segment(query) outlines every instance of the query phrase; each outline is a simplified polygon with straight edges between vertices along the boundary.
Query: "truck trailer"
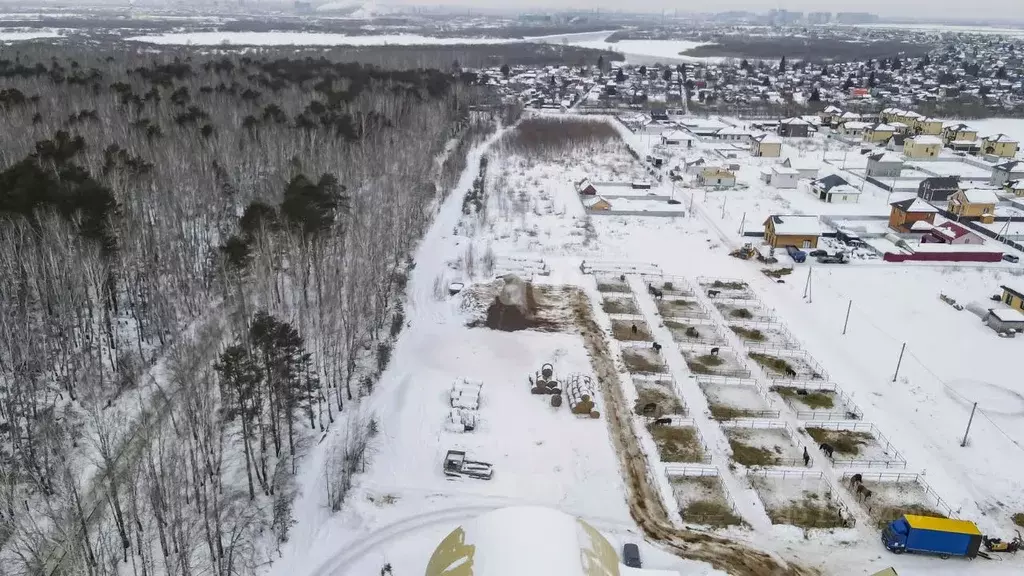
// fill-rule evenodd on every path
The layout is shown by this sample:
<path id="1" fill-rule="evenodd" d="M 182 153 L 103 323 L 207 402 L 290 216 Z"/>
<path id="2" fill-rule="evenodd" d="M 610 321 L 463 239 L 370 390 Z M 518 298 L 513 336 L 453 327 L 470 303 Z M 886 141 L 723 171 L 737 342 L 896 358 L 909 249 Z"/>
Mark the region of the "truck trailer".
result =
<path id="1" fill-rule="evenodd" d="M 882 531 L 881 539 L 887 549 L 897 554 L 907 552 L 938 555 L 943 558 L 957 556 L 972 559 L 977 556 L 982 542 L 983 535 L 975 524 L 969 521 L 911 515 L 907 514 L 887 525 Z"/>

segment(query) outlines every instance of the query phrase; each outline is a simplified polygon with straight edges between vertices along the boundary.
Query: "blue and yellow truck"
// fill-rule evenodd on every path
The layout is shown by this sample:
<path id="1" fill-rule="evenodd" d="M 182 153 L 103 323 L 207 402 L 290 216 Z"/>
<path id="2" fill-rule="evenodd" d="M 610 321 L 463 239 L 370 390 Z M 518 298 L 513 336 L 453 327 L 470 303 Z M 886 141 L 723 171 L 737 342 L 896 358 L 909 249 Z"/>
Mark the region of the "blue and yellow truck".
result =
<path id="1" fill-rule="evenodd" d="M 913 515 L 907 514 L 887 525 L 882 532 L 881 539 L 886 548 L 892 552 L 899 554 L 906 552 L 938 555 L 943 558 L 958 556 L 972 559 L 977 556 L 982 543 L 983 535 L 975 524 L 969 521 Z"/>

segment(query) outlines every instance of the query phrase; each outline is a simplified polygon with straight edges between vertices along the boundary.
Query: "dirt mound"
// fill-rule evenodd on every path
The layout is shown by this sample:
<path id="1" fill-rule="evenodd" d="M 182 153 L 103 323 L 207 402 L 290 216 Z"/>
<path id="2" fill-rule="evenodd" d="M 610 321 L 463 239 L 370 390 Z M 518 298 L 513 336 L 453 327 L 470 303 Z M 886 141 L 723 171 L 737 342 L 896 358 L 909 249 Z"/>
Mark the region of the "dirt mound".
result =
<path id="1" fill-rule="evenodd" d="M 560 331 L 572 324 L 566 320 L 570 313 L 568 303 L 569 289 L 564 287 L 536 286 L 531 282 L 526 282 L 515 276 L 511 275 L 500 278 L 497 282 L 478 288 L 474 296 L 482 299 L 491 298 L 482 325 L 492 329 L 506 331 L 532 330 L 547 331 Z"/>

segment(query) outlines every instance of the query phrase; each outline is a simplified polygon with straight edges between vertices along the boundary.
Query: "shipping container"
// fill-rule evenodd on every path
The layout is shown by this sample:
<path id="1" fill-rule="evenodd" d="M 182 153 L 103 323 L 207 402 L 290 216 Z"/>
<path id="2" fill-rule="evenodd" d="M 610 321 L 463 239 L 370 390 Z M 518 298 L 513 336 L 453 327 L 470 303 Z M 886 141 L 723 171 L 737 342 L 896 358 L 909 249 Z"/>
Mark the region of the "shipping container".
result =
<path id="1" fill-rule="evenodd" d="M 955 556 L 970 558 L 976 557 L 982 542 L 982 534 L 975 524 L 969 521 L 911 515 L 905 515 L 886 526 L 881 535 L 882 542 L 888 550 L 898 554 L 907 552 L 938 555 L 944 558 Z"/>

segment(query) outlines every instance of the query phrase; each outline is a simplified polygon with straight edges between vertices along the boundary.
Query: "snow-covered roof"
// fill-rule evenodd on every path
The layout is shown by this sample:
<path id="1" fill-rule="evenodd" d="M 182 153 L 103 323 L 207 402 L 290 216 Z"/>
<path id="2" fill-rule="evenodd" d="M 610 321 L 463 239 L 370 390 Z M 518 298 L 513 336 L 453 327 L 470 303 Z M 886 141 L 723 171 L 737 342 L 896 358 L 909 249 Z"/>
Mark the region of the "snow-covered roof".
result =
<path id="1" fill-rule="evenodd" d="M 897 129 L 894 125 L 882 123 L 883 124 L 878 124 L 873 127 L 872 130 L 878 132 L 892 132 Z"/>
<path id="2" fill-rule="evenodd" d="M 968 189 L 963 190 L 963 194 L 967 201 L 974 204 L 993 204 L 998 203 L 999 199 L 994 190 L 988 189 Z"/>
<path id="3" fill-rule="evenodd" d="M 901 156 L 890 152 L 886 152 L 882 153 L 876 153 L 868 156 L 869 160 L 878 163 L 895 163 L 902 164 L 903 160 Z"/>
<path id="4" fill-rule="evenodd" d="M 827 192 L 831 195 L 841 194 L 844 195 L 860 195 L 862 191 L 850 185 L 840 185 L 832 188 Z"/>
<path id="5" fill-rule="evenodd" d="M 908 127 L 908 125 L 902 122 L 895 121 L 888 124 L 894 128 L 899 129 L 903 129 Z"/>
<path id="6" fill-rule="evenodd" d="M 985 137 L 984 140 L 991 142 L 1004 143 L 1017 143 L 1017 140 L 1005 134 L 1000 133 Z"/>
<path id="7" fill-rule="evenodd" d="M 670 130 L 663 133 L 661 138 L 668 140 L 688 141 L 693 139 L 693 137 L 686 133 L 680 130 Z"/>
<path id="8" fill-rule="evenodd" d="M 610 203 L 601 196 L 598 195 L 585 198 L 582 201 L 583 205 L 588 208 L 591 208 L 600 202 Z"/>
<path id="9" fill-rule="evenodd" d="M 762 144 L 782 144 L 782 139 L 775 134 L 768 133 L 770 134 L 765 134 L 753 137 L 755 141 L 756 140 Z"/>
<path id="10" fill-rule="evenodd" d="M 800 171 L 794 168 L 776 165 L 771 167 L 771 171 L 776 174 L 783 175 L 799 175 Z"/>
<path id="11" fill-rule="evenodd" d="M 935 227 L 935 230 L 943 235 L 953 239 L 957 239 L 967 235 L 974 235 L 972 232 L 955 222 L 947 221 Z"/>
<path id="12" fill-rule="evenodd" d="M 839 108 L 833 105 L 830 105 L 823 110 L 825 111 L 823 112 L 832 114 L 833 113 L 841 112 L 843 111 Z"/>
<path id="13" fill-rule="evenodd" d="M 911 224 L 910 230 L 920 232 L 925 232 L 935 227 L 934 225 L 926 220 L 916 220 Z"/>
<path id="14" fill-rule="evenodd" d="M 931 135 L 920 135 L 908 139 L 915 144 L 924 145 L 943 145 L 943 140 L 937 136 Z"/>
<path id="15" fill-rule="evenodd" d="M 1024 171 L 1024 162 L 1018 161 L 1009 161 L 997 165 L 992 168 L 997 169 L 1002 171 L 1009 172 L 1015 171 L 1019 166 Z"/>
<path id="16" fill-rule="evenodd" d="M 846 112 L 841 115 L 841 118 L 846 119 L 858 119 L 862 117 L 861 114 L 860 114 L 853 112 Z"/>
<path id="17" fill-rule="evenodd" d="M 720 135 L 748 135 L 751 133 L 742 129 L 730 126 L 720 130 L 715 134 Z"/>
<path id="18" fill-rule="evenodd" d="M 810 125 L 807 121 L 797 117 L 793 117 L 791 118 L 787 118 L 780 121 L 781 124 L 794 125 Z"/>
<path id="19" fill-rule="evenodd" d="M 851 130 L 858 130 L 865 129 L 871 125 L 865 122 L 855 121 L 848 121 L 843 124 L 843 128 Z"/>
<path id="20" fill-rule="evenodd" d="M 901 210 L 908 213 L 937 213 L 938 209 L 921 199 L 916 197 L 891 203 L 891 205 L 897 207 Z"/>
<path id="21" fill-rule="evenodd" d="M 1006 322 L 1024 322 L 1024 313 L 1016 309 L 1010 308 L 994 308 L 989 310 L 991 314 L 1001 321 Z"/>
<path id="22" fill-rule="evenodd" d="M 817 236 L 821 234 L 821 224 L 818 216 L 796 215 L 774 215 L 767 218 L 773 223 L 775 232 L 778 235 L 811 236 Z"/>
<path id="23" fill-rule="evenodd" d="M 816 160 L 796 157 L 789 157 L 784 162 L 788 163 L 790 167 L 803 171 L 806 170 L 814 170 L 816 171 L 820 169 L 820 162 Z"/>

